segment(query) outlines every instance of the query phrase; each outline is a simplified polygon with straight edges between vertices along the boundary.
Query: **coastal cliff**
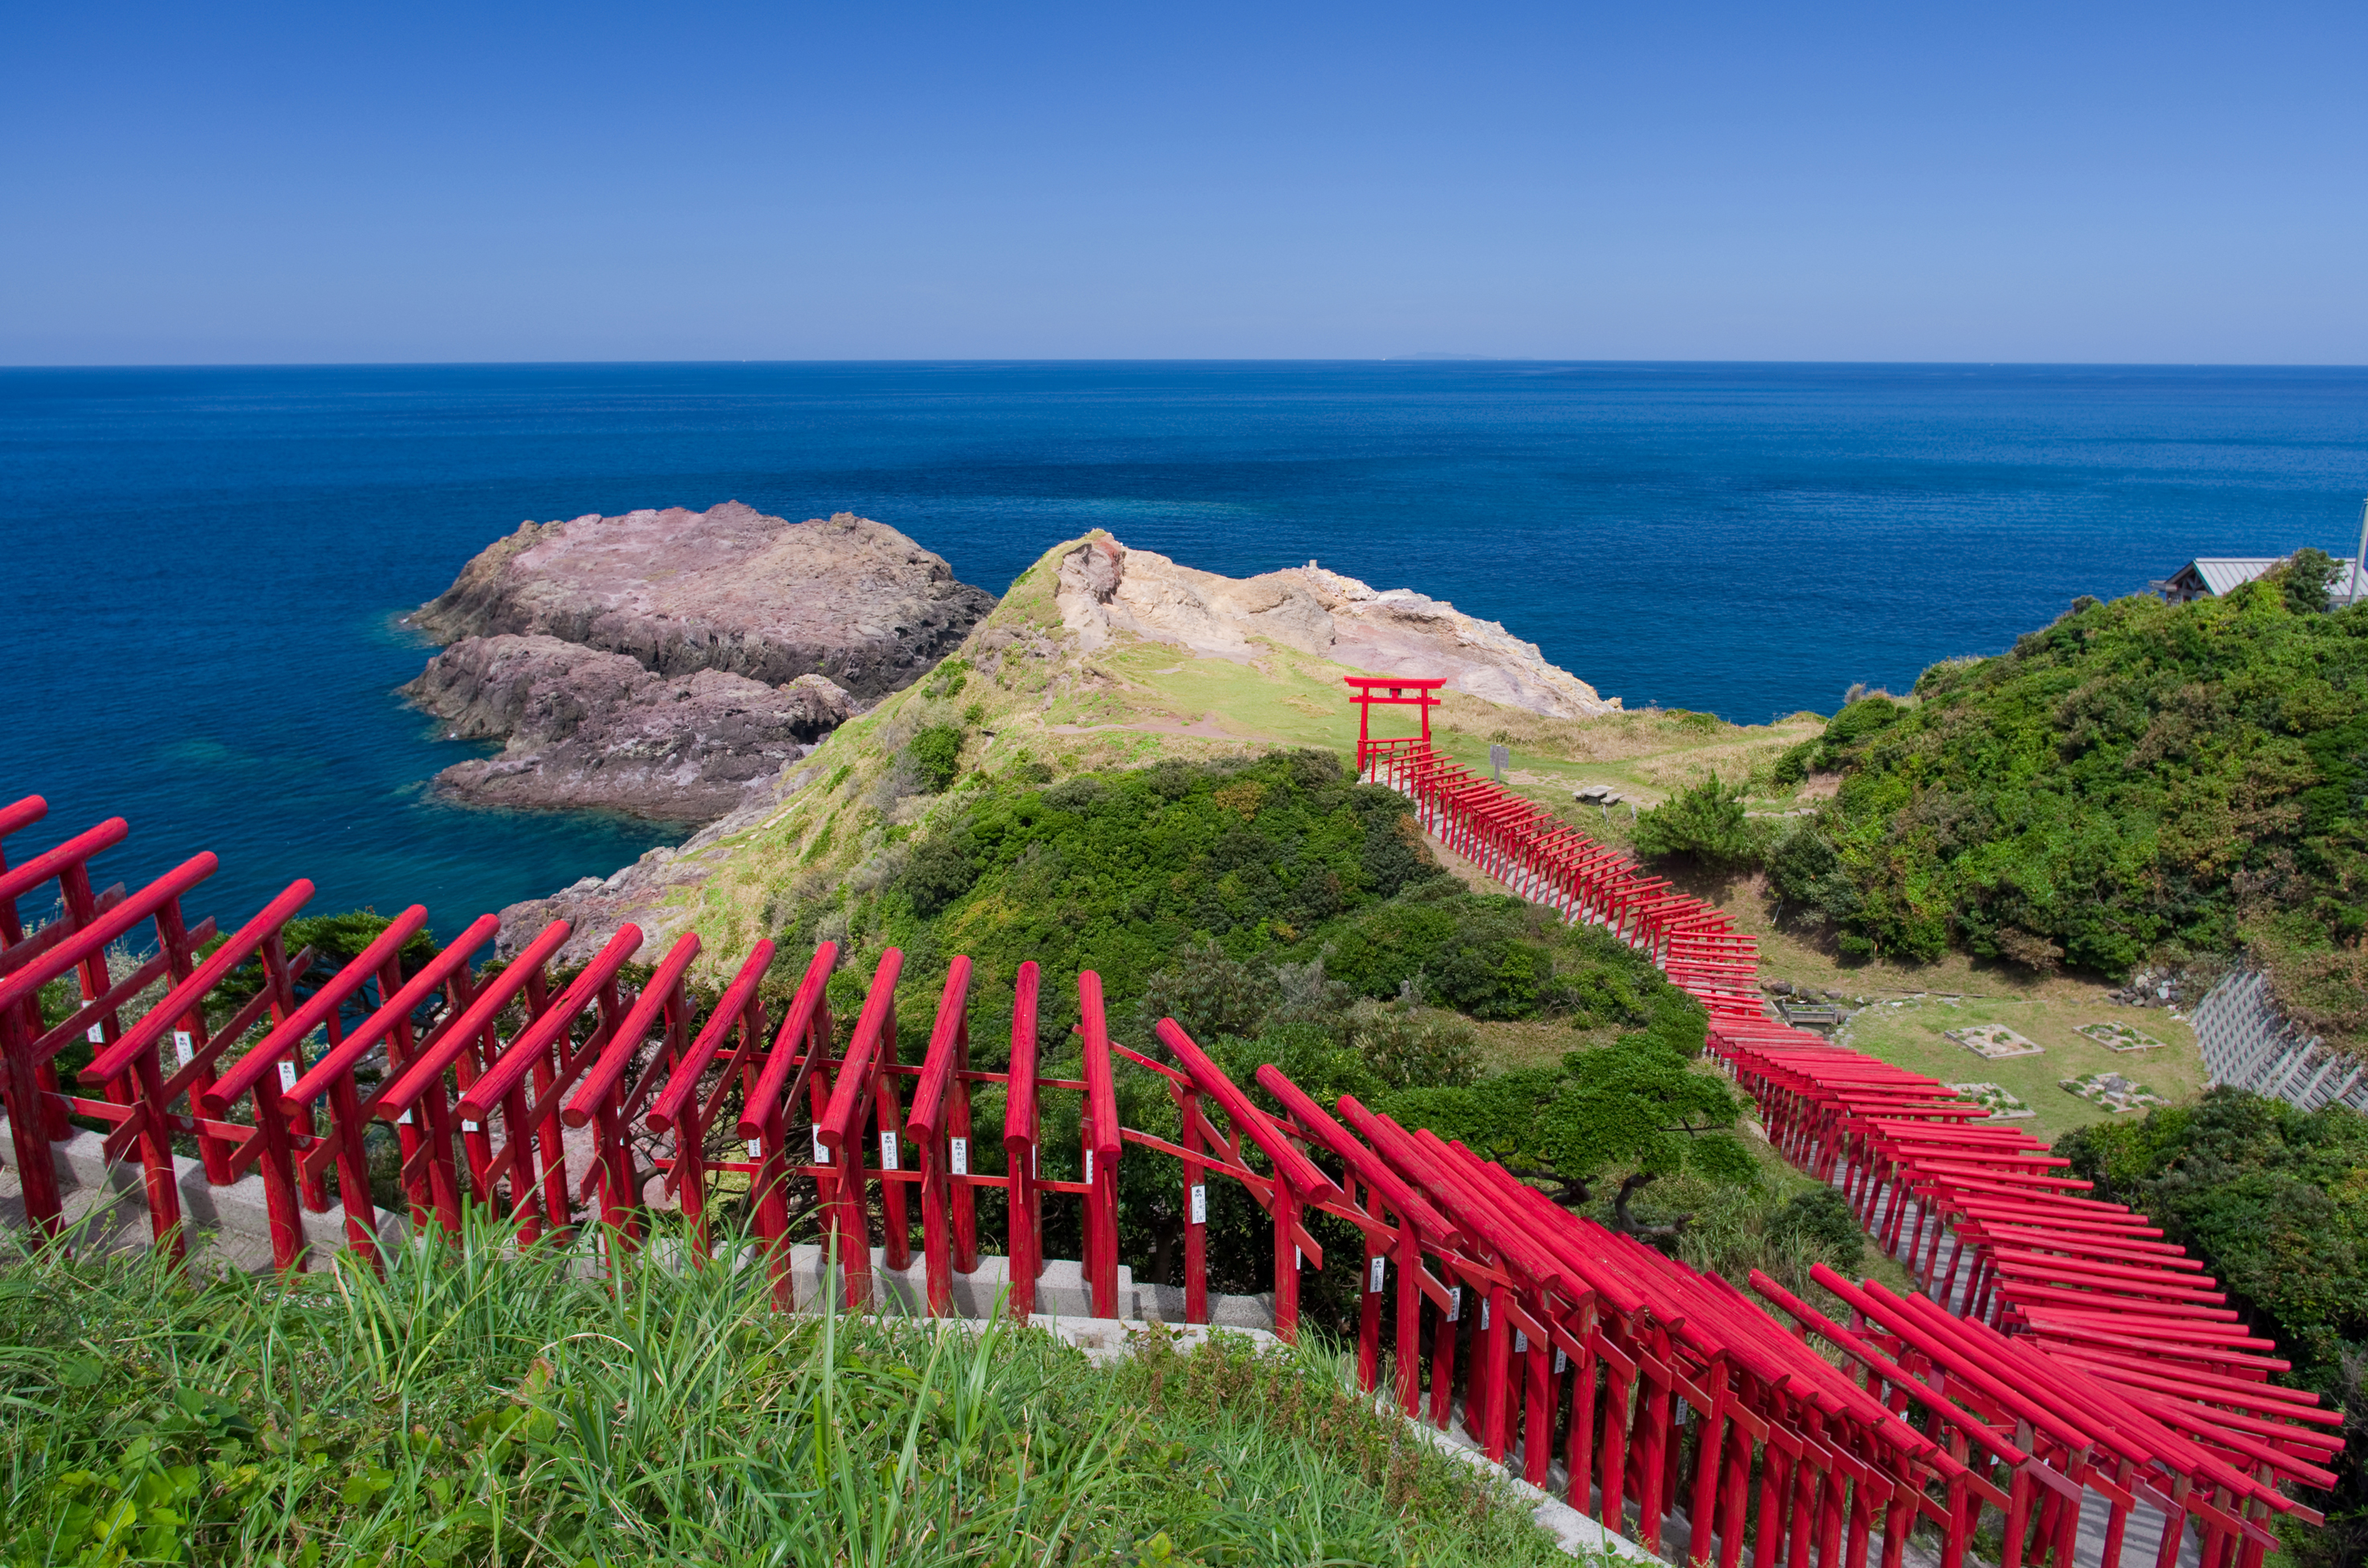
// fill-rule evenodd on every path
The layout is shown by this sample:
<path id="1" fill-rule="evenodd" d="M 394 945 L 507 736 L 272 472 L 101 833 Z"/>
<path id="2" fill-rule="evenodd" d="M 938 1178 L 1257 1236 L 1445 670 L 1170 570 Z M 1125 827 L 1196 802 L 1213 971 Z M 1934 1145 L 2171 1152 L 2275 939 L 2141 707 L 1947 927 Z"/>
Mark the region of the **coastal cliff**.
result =
<path id="1" fill-rule="evenodd" d="M 726 815 L 851 714 L 916 679 L 952 649 L 994 606 L 994 596 L 955 580 L 949 563 L 890 527 L 846 513 L 796 524 L 731 501 L 700 513 L 674 508 L 524 525 L 470 561 L 448 591 L 410 617 L 412 626 L 450 643 L 402 693 L 463 738 L 503 740 L 499 757 L 454 765 L 438 776 L 438 790 L 472 804 L 613 811 L 660 820 L 708 823 Z"/>
<path id="2" fill-rule="evenodd" d="M 961 805 L 977 776 L 1051 779 L 1166 759 L 1208 759 L 1281 746 L 1340 750 L 1357 733 L 1339 677 L 1353 671 L 1446 676 L 1460 721 L 1489 730 L 1624 722 L 1619 702 L 1545 660 L 1536 646 L 1416 592 L 1382 590 L 1311 565 L 1235 580 L 1193 569 L 1096 533 L 1047 551 L 934 673 L 838 726 L 809 757 L 744 785 L 739 805 L 677 847 L 655 848 L 635 864 L 502 911 L 505 948 L 564 917 L 575 927 L 563 957 L 586 957 L 629 919 L 659 941 L 691 924 L 709 934 L 805 937 L 829 918 L 841 887 L 871 885 L 894 873 L 908 834 Z M 932 784 L 915 755 L 925 736 L 940 744 L 959 736 L 951 779 Z"/>
<path id="3" fill-rule="evenodd" d="M 440 788 L 477 804 L 612 810 L 656 820 L 710 823 L 738 806 L 748 786 L 800 756 L 854 711 L 851 696 L 825 677 L 806 674 L 781 687 L 712 668 L 676 677 L 653 673 L 626 654 L 607 653 L 548 636 L 503 634 L 466 639 L 438 654 L 404 693 L 449 722 L 454 738 L 505 740 L 500 756 L 454 765 L 438 776 Z"/>

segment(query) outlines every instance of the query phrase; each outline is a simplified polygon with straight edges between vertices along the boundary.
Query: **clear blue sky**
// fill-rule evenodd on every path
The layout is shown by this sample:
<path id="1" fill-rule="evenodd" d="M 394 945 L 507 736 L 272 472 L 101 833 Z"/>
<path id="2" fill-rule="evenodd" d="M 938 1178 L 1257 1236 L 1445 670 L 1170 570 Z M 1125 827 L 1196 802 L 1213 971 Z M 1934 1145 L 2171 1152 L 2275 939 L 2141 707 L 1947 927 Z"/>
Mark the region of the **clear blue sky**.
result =
<path id="1" fill-rule="evenodd" d="M 1369 357 L 1435 353 L 1548 358 L 2368 363 L 2368 6 L 2331 5 L 33 5 L 18 0 L 0 47 L 0 363 L 1067 357 Z"/>

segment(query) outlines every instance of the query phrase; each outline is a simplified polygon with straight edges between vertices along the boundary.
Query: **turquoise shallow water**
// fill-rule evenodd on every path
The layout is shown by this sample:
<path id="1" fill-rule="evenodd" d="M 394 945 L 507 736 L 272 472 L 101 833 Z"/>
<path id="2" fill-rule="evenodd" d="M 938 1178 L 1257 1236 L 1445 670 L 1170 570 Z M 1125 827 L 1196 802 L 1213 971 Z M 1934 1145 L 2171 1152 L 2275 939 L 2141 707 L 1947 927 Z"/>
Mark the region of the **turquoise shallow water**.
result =
<path id="1" fill-rule="evenodd" d="M 1828 711 L 1853 680 L 1902 687 L 1936 658 L 1998 650 L 2083 593 L 2126 594 L 2199 553 L 2351 552 L 2368 473 L 2368 370 L 1934 366 L 957 363 L 0 370 L 0 516 L 6 516 L 6 794 L 44 793 L 61 831 L 120 812 L 135 830 L 111 874 L 138 879 L 205 846 L 225 864 L 191 907 L 236 918 L 298 874 L 322 884 L 315 908 L 425 902 L 438 927 L 620 864 L 673 834 L 620 821 L 461 812 L 427 798 L 424 781 L 472 748 L 441 741 L 390 696 L 427 653 L 392 623 L 518 520 L 736 498 L 793 518 L 848 508 L 890 522 L 951 559 L 961 577 L 997 591 L 1051 542 L 1096 525 L 1191 564 L 1236 575 L 1313 559 L 1382 586 L 1410 585 L 1504 623 L 1608 694 L 1757 721 L 1804 707 Z"/>

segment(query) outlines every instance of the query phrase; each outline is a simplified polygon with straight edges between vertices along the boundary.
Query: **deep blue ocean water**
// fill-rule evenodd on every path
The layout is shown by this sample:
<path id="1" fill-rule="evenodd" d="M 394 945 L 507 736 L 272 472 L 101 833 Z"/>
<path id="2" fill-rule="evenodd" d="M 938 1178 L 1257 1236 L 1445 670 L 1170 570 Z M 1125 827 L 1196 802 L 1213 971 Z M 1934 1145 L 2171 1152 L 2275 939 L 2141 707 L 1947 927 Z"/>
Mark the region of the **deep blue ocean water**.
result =
<path id="1" fill-rule="evenodd" d="M 190 906 L 234 921 L 299 874 L 321 884 L 314 909 L 426 903 L 438 927 L 615 867 L 679 833 L 606 819 L 464 812 L 429 799 L 425 780 L 475 748 L 442 741 L 391 695 L 428 652 L 393 619 L 441 590 L 468 556 L 522 520 L 736 499 L 794 518 L 850 509 L 897 526 L 996 592 L 1051 543 L 1097 525 L 1190 564 L 1235 575 L 1315 560 L 1382 587 L 1409 585 L 1503 623 L 1607 694 L 1756 722 L 1804 707 L 1829 712 L 1852 681 L 1904 687 L 1937 658 L 1998 651 L 2080 595 L 2133 593 L 2197 554 L 2351 553 L 2368 477 L 2368 369 L 1452 363 L 944 364 L 0 369 L 0 506 L 6 530 L 5 797 L 42 792 L 53 814 L 14 850 L 120 812 L 134 831 L 106 869 L 135 880 L 210 847 L 224 867 Z"/>

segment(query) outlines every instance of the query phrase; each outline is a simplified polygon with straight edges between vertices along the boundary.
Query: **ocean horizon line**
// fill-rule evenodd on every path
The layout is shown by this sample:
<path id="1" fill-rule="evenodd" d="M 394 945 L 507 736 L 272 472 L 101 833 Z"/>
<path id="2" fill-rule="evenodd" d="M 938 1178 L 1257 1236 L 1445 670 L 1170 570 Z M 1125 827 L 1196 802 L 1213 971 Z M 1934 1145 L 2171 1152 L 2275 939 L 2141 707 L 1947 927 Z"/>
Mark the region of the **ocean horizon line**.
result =
<path id="1" fill-rule="evenodd" d="M 957 356 L 777 358 L 386 359 L 28 361 L 0 363 L 0 372 L 113 371 L 619 369 L 708 369 L 736 366 L 801 368 L 918 368 L 1243 366 L 1303 367 L 1371 366 L 1456 369 L 1482 366 L 1545 366 L 1628 370 L 1666 369 L 1734 369 L 1906 370 L 2298 372 L 2363 372 L 2368 363 L 2187 360 L 1907 359 L 1816 359 L 1675 358 L 1631 358 L 1425 353 L 1369 356 L 1297 357 L 1218 356 L 1106 356 L 1093 357 Z"/>

